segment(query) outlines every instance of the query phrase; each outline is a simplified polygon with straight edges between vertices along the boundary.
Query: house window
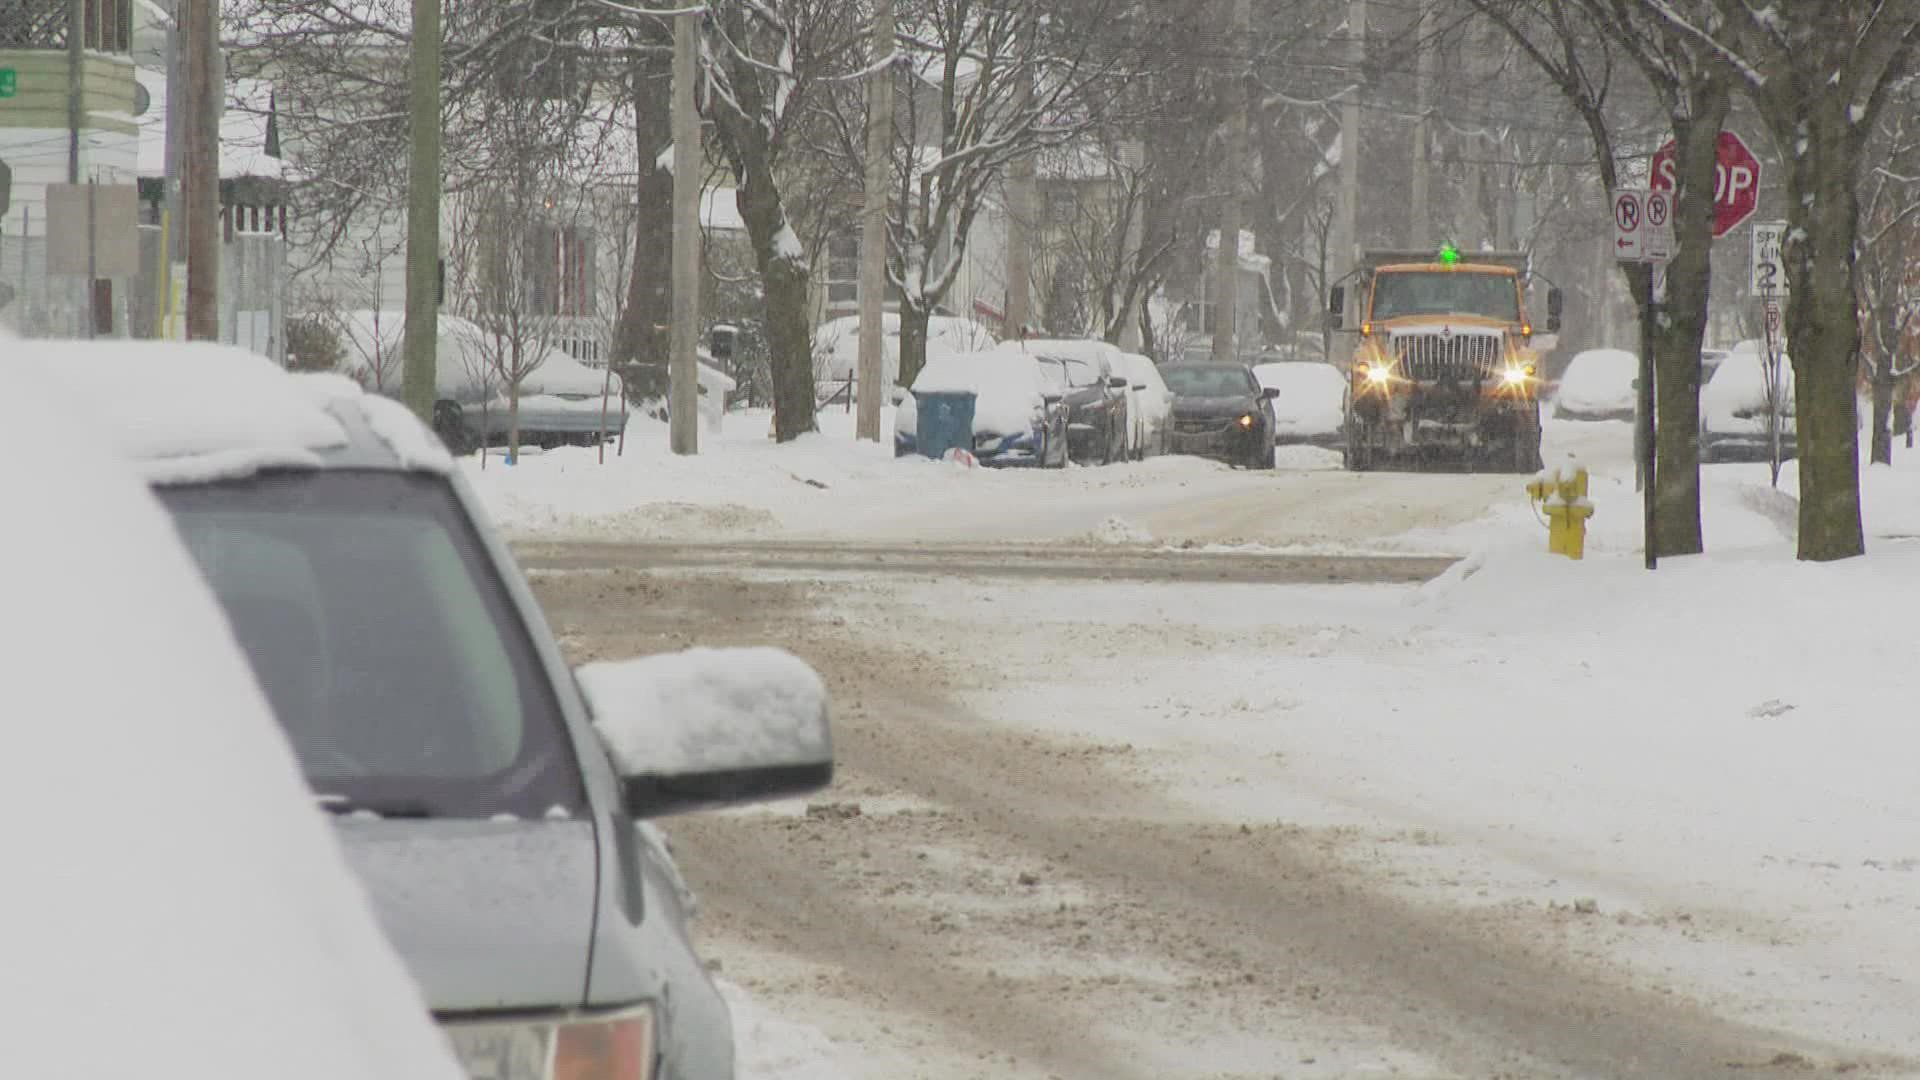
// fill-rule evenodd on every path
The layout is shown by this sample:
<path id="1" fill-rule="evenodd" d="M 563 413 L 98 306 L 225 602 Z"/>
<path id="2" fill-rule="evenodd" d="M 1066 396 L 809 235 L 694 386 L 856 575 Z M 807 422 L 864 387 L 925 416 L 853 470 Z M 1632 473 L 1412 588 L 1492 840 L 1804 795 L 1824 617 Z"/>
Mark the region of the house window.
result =
<path id="1" fill-rule="evenodd" d="M 859 238 L 852 234 L 840 234 L 828 240 L 827 300 L 830 305 L 855 304 L 859 299 Z"/>

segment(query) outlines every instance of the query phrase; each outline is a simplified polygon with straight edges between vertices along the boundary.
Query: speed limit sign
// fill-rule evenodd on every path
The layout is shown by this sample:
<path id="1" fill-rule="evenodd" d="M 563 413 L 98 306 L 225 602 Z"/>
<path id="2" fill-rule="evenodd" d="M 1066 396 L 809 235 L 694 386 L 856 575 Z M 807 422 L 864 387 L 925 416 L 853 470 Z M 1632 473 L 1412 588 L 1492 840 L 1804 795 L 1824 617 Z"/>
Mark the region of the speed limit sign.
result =
<path id="1" fill-rule="evenodd" d="M 1763 222 L 1754 224 L 1752 231 L 1751 293 L 1763 297 L 1779 296 L 1787 291 L 1782 248 L 1786 232 L 1786 222 Z"/>

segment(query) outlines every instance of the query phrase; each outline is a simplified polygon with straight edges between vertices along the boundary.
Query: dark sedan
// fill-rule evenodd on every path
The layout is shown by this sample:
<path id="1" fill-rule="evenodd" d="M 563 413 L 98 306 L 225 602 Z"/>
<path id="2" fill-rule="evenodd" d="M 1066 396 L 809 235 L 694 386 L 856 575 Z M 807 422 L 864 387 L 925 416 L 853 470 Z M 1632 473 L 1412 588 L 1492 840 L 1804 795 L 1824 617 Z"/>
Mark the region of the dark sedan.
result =
<path id="1" fill-rule="evenodd" d="M 1162 366 L 1160 372 L 1173 396 L 1170 452 L 1215 458 L 1246 467 L 1266 469 L 1274 467 L 1276 422 L 1272 404 L 1279 391 L 1262 387 L 1249 367 L 1238 363 L 1179 363 Z"/>

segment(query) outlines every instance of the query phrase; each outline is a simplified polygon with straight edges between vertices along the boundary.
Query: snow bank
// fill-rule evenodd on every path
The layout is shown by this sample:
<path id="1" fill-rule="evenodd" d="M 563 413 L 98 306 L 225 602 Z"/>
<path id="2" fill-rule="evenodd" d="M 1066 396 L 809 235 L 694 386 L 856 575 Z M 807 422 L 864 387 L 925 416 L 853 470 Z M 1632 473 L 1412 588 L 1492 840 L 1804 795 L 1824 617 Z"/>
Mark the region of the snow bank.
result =
<path id="1" fill-rule="evenodd" d="M 1012 435 L 1030 430 L 1043 409 L 1043 395 L 1047 392 L 1041 366 L 1029 357 L 1015 353 L 989 352 L 944 354 L 932 357 L 914 381 L 912 389 L 917 394 L 944 393 L 975 393 L 974 430 L 975 435 Z"/>
<path id="2" fill-rule="evenodd" d="M 457 1080 L 460 1075 L 413 982 L 393 954 L 308 790 L 222 615 L 166 517 L 139 480 L 72 433 L 99 422 L 97 399 L 81 398 L 76 415 L 59 415 L 58 404 L 74 401 L 71 382 L 15 371 L 8 390 L 13 437 L 62 450 L 8 474 L 11 505 L 31 509 L 0 532 L 7 616 L 0 624 L 0 712 L 12 718 L 12 764 L 0 789 L 0 839 L 9 868 L 0 951 L 5 957 L 9 1029 L 21 1034 L 8 1058 L 22 1074 L 50 1077 L 159 1076 L 333 1080 L 340 1077 Z M 194 360 L 245 371 L 201 345 Z"/>
<path id="3" fill-rule="evenodd" d="M 738 769 L 743 761 L 761 765 L 814 764 L 833 760 L 826 721 L 827 701 L 825 685 L 810 666 L 782 649 L 758 647 L 727 649 L 698 648 L 619 662 L 595 662 L 578 669 L 578 681 L 592 708 L 597 726 L 622 774 L 674 774 Z"/>
<path id="4" fill-rule="evenodd" d="M 846 1080 L 848 1073 L 839 1063 L 839 1050 L 819 1028 L 784 1020 L 770 1013 L 746 991 L 730 981 L 715 980 L 732 1016 L 736 1039 L 740 1080 Z"/>

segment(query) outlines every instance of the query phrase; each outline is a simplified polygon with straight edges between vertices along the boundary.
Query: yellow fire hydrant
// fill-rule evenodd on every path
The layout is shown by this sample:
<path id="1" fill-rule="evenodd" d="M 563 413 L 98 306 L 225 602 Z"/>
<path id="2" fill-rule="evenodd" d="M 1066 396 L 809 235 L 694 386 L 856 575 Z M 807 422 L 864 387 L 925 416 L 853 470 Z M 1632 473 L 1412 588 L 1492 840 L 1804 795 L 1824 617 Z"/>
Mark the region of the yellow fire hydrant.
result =
<path id="1" fill-rule="evenodd" d="M 1548 552 L 1577 560 L 1583 558 L 1587 521 L 1595 511 L 1588 497 L 1589 470 L 1570 454 L 1567 462 L 1557 467 L 1543 470 L 1526 487 L 1532 502 L 1541 505 L 1547 519 L 1549 535 Z"/>

